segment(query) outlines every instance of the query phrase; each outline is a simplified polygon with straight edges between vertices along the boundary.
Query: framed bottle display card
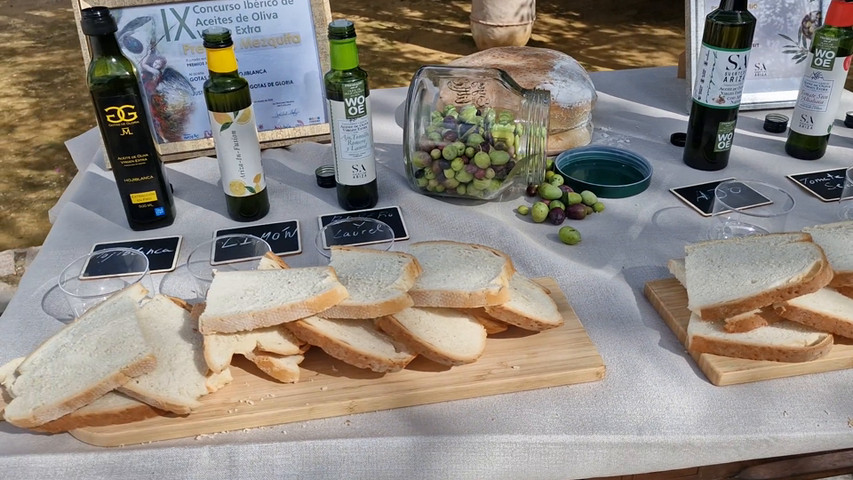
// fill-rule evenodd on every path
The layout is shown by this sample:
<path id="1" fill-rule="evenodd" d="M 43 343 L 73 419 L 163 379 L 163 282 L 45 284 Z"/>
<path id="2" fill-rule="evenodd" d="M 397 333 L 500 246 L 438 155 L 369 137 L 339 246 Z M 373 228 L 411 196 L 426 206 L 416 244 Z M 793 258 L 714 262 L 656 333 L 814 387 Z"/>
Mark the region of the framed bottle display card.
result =
<path id="1" fill-rule="evenodd" d="M 206 27 L 221 26 L 231 30 L 240 74 L 249 81 L 261 148 L 283 146 L 303 141 L 327 141 L 330 133 L 323 90 L 323 74 L 330 69 L 326 29 L 332 18 L 328 0 L 206 0 L 191 2 L 172 0 L 74 0 L 75 17 L 79 27 L 82 9 L 97 5 L 109 7 L 118 24 L 117 39 L 124 54 L 134 63 L 150 115 L 151 128 L 161 155 L 165 161 L 214 154 L 214 144 L 202 87 L 209 76 L 201 33 Z M 90 57 L 88 40 L 78 27 L 84 62 L 88 68 Z"/>
<path id="2" fill-rule="evenodd" d="M 750 0 L 747 7 L 757 20 L 752 49 L 749 56 L 749 67 L 740 106 L 744 110 L 750 110 L 792 107 L 796 101 L 800 84 L 807 62 L 808 52 L 814 32 L 820 26 L 829 6 L 830 0 Z M 686 0 L 686 75 L 688 90 L 692 93 L 697 59 L 701 46 L 705 17 L 720 5 L 720 0 Z"/>

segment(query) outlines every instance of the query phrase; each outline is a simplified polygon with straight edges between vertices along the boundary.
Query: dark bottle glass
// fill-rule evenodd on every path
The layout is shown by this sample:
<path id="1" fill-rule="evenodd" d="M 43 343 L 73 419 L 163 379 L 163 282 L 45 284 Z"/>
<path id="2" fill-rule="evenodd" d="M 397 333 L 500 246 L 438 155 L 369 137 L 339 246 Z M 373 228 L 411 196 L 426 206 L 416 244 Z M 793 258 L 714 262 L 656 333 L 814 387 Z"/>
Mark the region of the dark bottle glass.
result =
<path id="1" fill-rule="evenodd" d="M 248 81 L 239 75 L 230 30 L 223 27 L 211 27 L 202 32 L 203 44 L 206 49 L 208 68 L 210 77 L 203 85 L 204 96 L 209 113 L 210 122 L 229 216 L 236 221 L 252 221 L 262 218 L 268 213 L 270 205 L 262 167 L 260 147 Z"/>
<path id="2" fill-rule="evenodd" d="M 171 225 L 175 218 L 175 207 L 171 187 L 166 178 L 163 164 L 156 149 L 135 70 L 131 62 L 122 54 L 115 36 L 118 26 L 107 7 L 94 7 L 81 10 L 81 29 L 88 37 L 92 55 L 87 74 L 87 82 L 96 112 L 107 159 L 111 165 L 129 226 L 134 230 L 147 230 Z"/>
<path id="3" fill-rule="evenodd" d="M 331 70 L 325 74 L 324 79 L 331 129 L 332 144 L 334 156 L 338 203 L 346 210 L 370 208 L 376 205 L 378 196 L 367 71 L 359 67 L 358 53 L 355 41 L 356 36 L 354 24 L 348 20 L 340 19 L 330 22 L 328 29 L 330 49 Z"/>
<path id="4" fill-rule="evenodd" d="M 815 31 L 812 42 L 807 66 L 801 83 L 797 101 L 793 114 L 785 150 L 791 156 L 799 159 L 812 160 L 819 159 L 825 154 L 830 135 L 830 131 L 839 107 L 853 51 L 853 1 L 833 0 L 829 7 L 824 25 Z"/>
<path id="5" fill-rule="evenodd" d="M 721 0 L 719 6 L 706 17 L 701 48 L 697 64 L 692 104 L 687 131 L 687 139 L 683 154 L 683 162 L 693 168 L 704 170 L 720 170 L 727 166 L 735 130 L 737 116 L 748 65 L 748 56 L 751 49 L 756 19 L 747 9 L 747 0 Z"/>

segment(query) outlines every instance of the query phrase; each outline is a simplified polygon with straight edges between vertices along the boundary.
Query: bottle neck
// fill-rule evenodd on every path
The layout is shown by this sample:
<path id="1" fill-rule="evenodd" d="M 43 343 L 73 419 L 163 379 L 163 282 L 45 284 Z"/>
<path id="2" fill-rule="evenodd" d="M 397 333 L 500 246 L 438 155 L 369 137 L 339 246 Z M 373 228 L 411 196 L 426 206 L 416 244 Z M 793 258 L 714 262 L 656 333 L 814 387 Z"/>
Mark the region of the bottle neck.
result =
<path id="1" fill-rule="evenodd" d="M 350 70 L 359 66 L 358 52 L 356 44 L 355 37 L 343 40 L 330 40 L 330 57 L 331 69 L 341 71 Z"/>
<path id="2" fill-rule="evenodd" d="M 719 10 L 740 11 L 747 11 L 747 0 L 720 0 Z"/>
<path id="3" fill-rule="evenodd" d="M 123 55 L 119 47 L 116 37 L 114 33 L 107 33 L 109 34 L 97 35 L 93 35 L 89 36 L 89 42 L 93 58 L 95 57 L 112 56 Z"/>
<path id="4" fill-rule="evenodd" d="M 853 2 L 850 2 L 842 0 L 832 0 L 829 7 L 824 24 L 828 26 L 837 27 L 848 27 L 853 26 Z"/>
<path id="5" fill-rule="evenodd" d="M 217 76 L 232 75 L 236 75 L 238 68 L 233 46 L 224 48 L 206 48 L 208 69 L 212 77 Z"/>
<path id="6" fill-rule="evenodd" d="M 527 185 L 539 185 L 544 181 L 546 168 L 547 138 L 549 126 L 551 94 L 546 90 L 534 89 L 524 91 L 521 109 L 521 118 L 525 120 L 527 132 L 526 139 L 526 147 L 522 153 L 528 159 L 527 176 Z"/>

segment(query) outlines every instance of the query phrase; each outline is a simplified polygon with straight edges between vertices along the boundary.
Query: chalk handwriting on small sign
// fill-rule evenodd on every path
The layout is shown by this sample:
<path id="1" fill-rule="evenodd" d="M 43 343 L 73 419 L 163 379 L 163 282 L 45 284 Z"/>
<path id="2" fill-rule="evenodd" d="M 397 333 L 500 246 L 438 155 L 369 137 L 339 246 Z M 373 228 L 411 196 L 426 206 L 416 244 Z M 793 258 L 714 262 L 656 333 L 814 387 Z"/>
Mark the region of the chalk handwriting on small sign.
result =
<path id="1" fill-rule="evenodd" d="M 705 183 L 674 188 L 670 189 L 671 193 L 687 204 L 703 216 L 709 216 L 713 214 L 715 194 L 716 187 L 721 183 L 733 179 L 729 178 Z M 742 184 L 737 184 L 737 188 L 730 191 L 726 192 L 727 204 L 734 208 L 744 208 L 766 204 L 770 201 L 754 190 Z"/>
<path id="2" fill-rule="evenodd" d="M 335 221 L 355 217 L 364 217 L 379 220 L 387 224 L 393 231 L 395 241 L 406 240 L 409 236 L 400 208 L 396 206 L 345 212 L 341 212 L 319 216 L 319 227 L 322 228 Z"/>
<path id="3" fill-rule="evenodd" d="M 798 185 L 825 202 L 838 201 L 841 197 L 844 185 L 845 168 L 818 171 L 792 175 L 788 175 L 788 178 L 798 184 Z"/>
<path id="4" fill-rule="evenodd" d="M 323 229 L 323 248 L 326 249 L 333 245 L 342 246 L 353 246 L 389 242 L 393 241 L 394 233 L 392 229 L 386 224 L 375 219 L 367 217 L 345 217 L 330 223 Z"/>
<path id="5" fill-rule="evenodd" d="M 284 255 L 301 253 L 302 247 L 300 230 L 298 220 L 289 220 L 286 221 L 256 225 L 231 228 L 216 231 L 215 236 L 219 236 L 231 234 L 250 234 L 265 240 L 270 246 L 272 251 L 277 255 Z"/>
<path id="6" fill-rule="evenodd" d="M 93 247 L 92 252 L 96 252 L 104 249 L 120 247 L 130 248 L 142 252 L 148 258 L 149 264 L 149 269 L 151 273 L 167 272 L 175 269 L 178 255 L 182 240 L 182 236 L 173 236 L 145 239 L 101 243 L 97 244 Z M 123 269 L 117 262 L 108 267 L 117 271 Z M 126 271 L 112 274 L 130 273 Z"/>

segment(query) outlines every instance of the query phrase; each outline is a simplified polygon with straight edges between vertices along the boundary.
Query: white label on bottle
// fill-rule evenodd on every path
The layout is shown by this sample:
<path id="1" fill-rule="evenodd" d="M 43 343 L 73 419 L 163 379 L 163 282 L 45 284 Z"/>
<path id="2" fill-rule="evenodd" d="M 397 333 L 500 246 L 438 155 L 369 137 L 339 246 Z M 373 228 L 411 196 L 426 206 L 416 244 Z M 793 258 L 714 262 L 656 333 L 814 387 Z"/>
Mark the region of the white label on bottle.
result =
<path id="1" fill-rule="evenodd" d="M 265 186 L 265 181 L 263 173 L 257 129 L 252 105 L 244 109 L 236 112 L 209 112 L 210 123 L 213 130 L 214 143 L 221 174 L 223 190 L 228 196 L 241 197 L 253 195 L 264 190 Z"/>
<path id="2" fill-rule="evenodd" d="M 376 178 L 375 159 L 369 97 L 362 95 L 351 97 L 344 94 L 345 101 L 328 100 L 328 104 L 331 121 L 332 144 L 335 162 L 335 175 L 337 183 L 351 186 L 367 184 Z"/>
<path id="3" fill-rule="evenodd" d="M 821 136 L 829 134 L 840 102 L 852 56 L 841 58 L 836 58 L 837 45 L 816 45 L 814 53 L 810 53 L 808 66 L 802 81 L 796 105 L 792 115 L 791 130 L 804 135 Z"/>
<path id="4" fill-rule="evenodd" d="M 739 107 L 742 95 L 743 87 L 747 74 L 748 58 L 750 49 L 722 49 L 703 43 L 701 47 L 697 69 L 697 75 L 693 92 L 693 100 L 707 107 L 729 109 Z"/>

